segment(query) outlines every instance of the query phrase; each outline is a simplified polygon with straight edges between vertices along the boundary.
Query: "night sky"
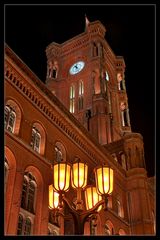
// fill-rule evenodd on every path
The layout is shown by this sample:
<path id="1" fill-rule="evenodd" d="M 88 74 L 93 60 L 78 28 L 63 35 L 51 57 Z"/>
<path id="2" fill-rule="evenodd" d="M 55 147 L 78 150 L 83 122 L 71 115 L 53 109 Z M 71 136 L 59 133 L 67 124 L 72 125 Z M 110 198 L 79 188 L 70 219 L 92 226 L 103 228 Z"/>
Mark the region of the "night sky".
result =
<path id="1" fill-rule="evenodd" d="M 154 175 L 155 167 L 155 9 L 154 5 L 42 5 L 5 5 L 5 41 L 12 49 L 30 68 L 44 83 L 46 76 L 46 60 L 45 50 L 48 45 L 52 42 L 62 43 L 67 40 L 83 32 L 85 28 L 85 13 L 91 22 L 96 20 L 100 20 L 107 30 L 105 38 L 116 55 L 124 57 L 126 68 L 125 76 L 132 131 L 141 133 L 144 139 L 144 145 L 146 165 L 149 177 Z"/>

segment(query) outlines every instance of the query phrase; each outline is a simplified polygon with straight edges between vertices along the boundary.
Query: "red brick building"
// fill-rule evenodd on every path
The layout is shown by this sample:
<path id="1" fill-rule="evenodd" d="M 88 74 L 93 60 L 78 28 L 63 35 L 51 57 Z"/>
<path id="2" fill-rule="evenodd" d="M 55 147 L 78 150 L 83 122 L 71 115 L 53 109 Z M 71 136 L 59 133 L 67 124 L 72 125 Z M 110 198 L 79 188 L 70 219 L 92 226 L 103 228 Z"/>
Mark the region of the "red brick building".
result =
<path id="1" fill-rule="evenodd" d="M 129 109 L 125 84 L 125 63 L 123 57 L 116 56 L 105 39 L 105 27 L 98 21 L 86 24 L 85 32 L 61 44 L 52 42 L 46 49 L 47 61 L 47 74 L 45 85 L 14 52 L 9 46 L 5 45 L 5 188 L 5 235 L 74 235 L 74 226 L 72 218 L 64 219 L 59 216 L 56 222 L 51 211 L 48 206 L 48 187 L 53 181 L 52 165 L 58 161 L 66 161 L 72 164 L 77 157 L 88 164 L 88 184 L 95 184 L 93 169 L 98 165 L 106 164 L 114 169 L 114 189 L 108 200 L 108 211 L 101 210 L 97 216 L 97 225 L 95 226 L 91 217 L 86 221 L 84 233 L 88 235 L 155 235 L 155 200 L 154 178 L 148 178 L 145 166 L 143 138 L 139 133 L 132 133 L 129 116 Z M 73 203 L 76 197 L 75 191 L 71 188 L 66 195 Z"/>

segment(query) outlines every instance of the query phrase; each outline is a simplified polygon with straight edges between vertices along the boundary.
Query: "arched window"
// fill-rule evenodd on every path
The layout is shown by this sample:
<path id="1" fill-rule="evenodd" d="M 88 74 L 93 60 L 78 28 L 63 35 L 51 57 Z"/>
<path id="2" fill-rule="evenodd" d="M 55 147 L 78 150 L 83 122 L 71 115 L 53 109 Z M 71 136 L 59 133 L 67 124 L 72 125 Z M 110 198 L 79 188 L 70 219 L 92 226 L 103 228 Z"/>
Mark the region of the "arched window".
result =
<path id="1" fill-rule="evenodd" d="M 129 126 L 129 122 L 128 109 L 126 107 L 126 103 L 122 102 L 121 102 L 120 106 L 121 112 L 122 127 L 123 126 Z"/>
<path id="2" fill-rule="evenodd" d="M 123 229 L 119 229 L 118 235 L 126 235 L 126 233 Z"/>
<path id="3" fill-rule="evenodd" d="M 55 158 L 56 162 L 59 162 L 66 161 L 66 152 L 65 148 L 62 143 L 58 142 L 56 142 L 55 147 Z"/>
<path id="4" fill-rule="evenodd" d="M 32 174 L 28 172 L 29 173 L 25 173 L 24 178 L 22 192 L 21 203 L 21 207 L 32 213 L 34 213 L 34 203 L 35 199 L 36 185 L 37 187 L 35 179 Z"/>
<path id="5" fill-rule="evenodd" d="M 124 81 L 123 80 L 122 73 L 117 73 L 118 89 L 119 90 L 124 90 Z"/>
<path id="6" fill-rule="evenodd" d="M 7 100 L 4 111 L 4 125 L 5 129 L 6 129 L 15 134 L 16 135 L 20 134 L 19 133 L 20 128 L 21 118 L 22 115 L 21 110 L 19 106 L 16 102 L 11 99 L 10 99 L 8 100 Z"/>
<path id="7" fill-rule="evenodd" d="M 35 121 L 32 128 L 31 139 L 30 146 L 31 144 L 31 146 L 34 150 L 42 155 L 44 155 L 45 150 L 45 146 L 46 136 L 44 129 L 40 123 L 36 122 Z"/>
<path id="8" fill-rule="evenodd" d="M 24 175 L 24 178 L 22 190 L 21 205 L 22 208 L 26 209 L 27 195 L 28 181 L 28 180 Z"/>
<path id="9" fill-rule="evenodd" d="M 28 197 L 27 210 L 30 212 L 34 212 L 34 204 L 35 190 L 35 183 L 31 181 L 30 182 L 28 189 Z"/>
<path id="10" fill-rule="evenodd" d="M 16 113 L 15 111 L 11 106 L 7 105 L 5 107 L 5 119 L 4 123 L 5 129 L 6 129 L 13 133 L 14 131 L 15 124 L 16 118 Z"/>
<path id="11" fill-rule="evenodd" d="M 17 235 L 22 235 L 23 227 L 23 217 L 20 213 L 18 219 Z"/>
<path id="12" fill-rule="evenodd" d="M 70 112 L 73 113 L 75 112 L 75 87 L 73 84 L 70 88 Z"/>
<path id="13" fill-rule="evenodd" d="M 31 145 L 34 150 L 39 153 L 40 151 L 41 136 L 39 130 L 35 127 L 33 126 L 32 130 Z"/>
<path id="14" fill-rule="evenodd" d="M 79 95 L 78 104 L 78 108 L 79 110 L 83 109 L 83 102 L 84 88 L 84 84 L 82 80 L 79 82 Z"/>
<path id="15" fill-rule="evenodd" d="M 105 227 L 104 231 L 105 235 L 114 235 L 114 230 L 112 222 L 109 220 L 107 220 L 105 224 Z"/>
<path id="16" fill-rule="evenodd" d="M 52 73 L 52 77 L 55 78 L 57 77 L 57 70 L 54 66 Z"/>
<path id="17" fill-rule="evenodd" d="M 122 202 L 119 196 L 117 196 L 116 201 L 117 215 L 122 218 L 124 217 L 124 214 Z"/>
<path id="18" fill-rule="evenodd" d="M 56 161 L 59 162 L 63 161 L 62 153 L 61 148 L 60 150 L 58 146 L 55 146 L 56 157 Z"/>
<path id="19" fill-rule="evenodd" d="M 28 218 L 26 218 L 24 229 L 24 235 L 30 235 L 31 233 L 31 220 Z"/>

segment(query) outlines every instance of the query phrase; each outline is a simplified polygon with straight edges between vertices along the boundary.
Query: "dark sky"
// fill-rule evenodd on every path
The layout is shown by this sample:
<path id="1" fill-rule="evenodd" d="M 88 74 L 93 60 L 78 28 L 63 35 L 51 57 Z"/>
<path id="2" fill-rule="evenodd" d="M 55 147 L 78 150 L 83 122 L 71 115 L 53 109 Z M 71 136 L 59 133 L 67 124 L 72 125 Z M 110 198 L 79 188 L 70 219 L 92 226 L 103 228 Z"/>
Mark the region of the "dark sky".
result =
<path id="1" fill-rule="evenodd" d="M 107 29 L 106 35 L 106 39 L 113 51 L 116 55 L 123 56 L 126 64 L 126 69 L 125 76 L 129 107 L 132 131 L 141 133 L 144 139 L 144 144 L 146 164 L 148 172 L 148 176 L 153 176 L 155 167 L 155 89 L 155 5 L 42 5 L 5 5 L 5 41 L 13 50 L 30 68 L 44 83 L 46 76 L 46 59 L 45 50 L 48 45 L 52 42 L 62 43 L 67 40 L 83 32 L 85 27 L 85 13 L 90 21 L 100 20 Z"/>

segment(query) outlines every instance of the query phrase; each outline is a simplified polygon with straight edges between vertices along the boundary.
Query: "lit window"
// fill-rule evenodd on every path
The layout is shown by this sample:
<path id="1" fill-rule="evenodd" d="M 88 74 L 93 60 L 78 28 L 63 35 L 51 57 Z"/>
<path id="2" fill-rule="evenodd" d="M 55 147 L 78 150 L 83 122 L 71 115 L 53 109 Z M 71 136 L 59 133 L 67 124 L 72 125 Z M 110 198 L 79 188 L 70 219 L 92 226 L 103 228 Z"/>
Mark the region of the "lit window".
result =
<path id="1" fill-rule="evenodd" d="M 122 75 L 122 73 L 118 73 L 117 76 L 118 86 L 118 90 L 124 90 L 124 84 L 123 86 L 124 83 Z"/>
<path id="2" fill-rule="evenodd" d="M 18 219 L 17 235 L 22 235 L 23 225 L 23 217 L 20 213 Z"/>
<path id="3" fill-rule="evenodd" d="M 125 126 L 129 126 L 129 120 L 128 109 L 126 107 L 126 103 L 122 102 L 121 102 L 120 106 L 121 112 L 122 126 L 124 127 Z"/>
<path id="4" fill-rule="evenodd" d="M 31 233 L 31 221 L 28 217 L 25 222 L 24 233 L 24 235 L 30 235 Z"/>
<path id="5" fill-rule="evenodd" d="M 105 78 L 108 82 L 109 80 L 109 76 L 106 70 L 105 74 Z"/>
<path id="6" fill-rule="evenodd" d="M 37 152 L 40 152 L 40 148 L 41 136 L 39 131 L 34 127 L 33 126 L 32 130 L 31 145 L 33 149 Z"/>
<path id="7" fill-rule="evenodd" d="M 73 113 L 75 112 L 75 88 L 73 84 L 70 88 L 70 112 Z"/>
<path id="8" fill-rule="evenodd" d="M 79 110 L 83 109 L 83 100 L 84 90 L 84 86 L 83 81 L 80 81 L 79 84 L 79 93 L 78 106 Z"/>
<path id="9" fill-rule="evenodd" d="M 5 117 L 4 121 L 5 119 L 4 123 L 5 129 L 9 130 L 10 132 L 14 132 L 15 121 L 16 119 L 16 114 L 14 110 L 9 106 L 5 106 Z"/>

